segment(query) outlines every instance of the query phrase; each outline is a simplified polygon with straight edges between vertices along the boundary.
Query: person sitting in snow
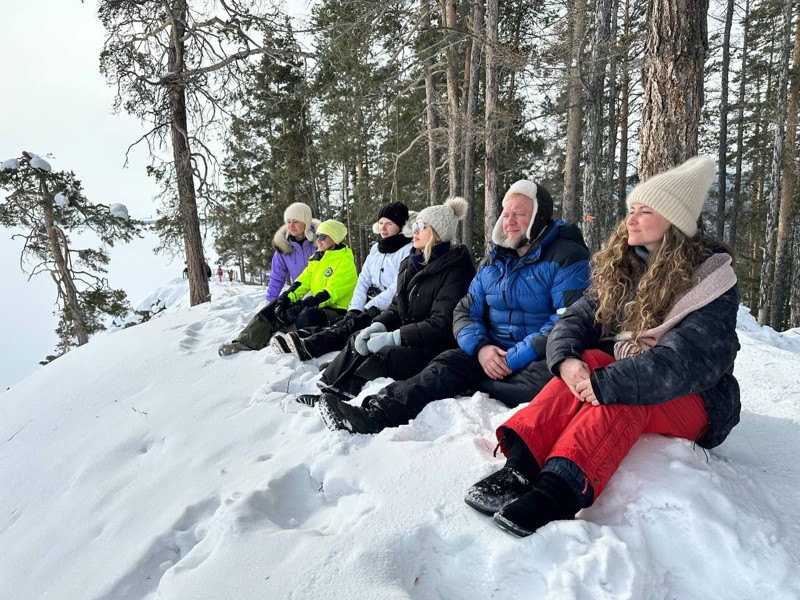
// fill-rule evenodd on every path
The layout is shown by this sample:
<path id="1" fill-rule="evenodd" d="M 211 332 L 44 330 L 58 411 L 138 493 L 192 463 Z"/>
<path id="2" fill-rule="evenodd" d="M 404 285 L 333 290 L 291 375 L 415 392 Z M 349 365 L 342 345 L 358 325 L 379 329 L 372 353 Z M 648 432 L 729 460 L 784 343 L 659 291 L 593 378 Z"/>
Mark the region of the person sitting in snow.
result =
<path id="1" fill-rule="evenodd" d="M 372 230 L 380 235 L 379 241 L 373 245 L 359 275 L 346 317 L 328 328 L 318 331 L 307 329 L 275 334 L 270 345 L 279 353 L 290 352 L 299 359 L 305 361 L 343 348 L 351 335 L 370 325 L 373 319 L 388 307 L 395 293 L 397 276 L 401 261 L 408 256 L 411 248 L 411 230 L 403 231 L 410 215 L 407 206 L 399 201 L 383 206 L 378 215 L 378 219 Z"/>
<path id="2" fill-rule="evenodd" d="M 285 284 L 294 282 L 307 266 L 309 259 L 315 251 L 314 235 L 321 221 L 313 218 L 311 208 L 303 202 L 295 202 L 287 207 L 284 212 L 284 224 L 278 229 L 273 238 L 274 252 L 271 263 L 271 269 L 266 298 L 268 304 L 262 311 L 272 314 L 271 304 L 278 299 Z M 219 354 L 224 356 L 243 351 L 260 350 L 267 346 L 270 338 L 265 333 L 265 321 L 258 312 L 232 343 L 220 345 Z"/>
<path id="3" fill-rule="evenodd" d="M 327 398 L 351 398 L 358 394 L 367 381 L 380 377 L 403 379 L 418 373 L 440 352 L 455 345 L 452 329 L 453 309 L 466 292 L 475 270 L 469 251 L 464 245 L 450 245 L 458 223 L 466 213 L 467 203 L 463 198 L 451 198 L 441 205 L 426 208 L 419 213 L 412 227 L 414 251 L 402 262 L 396 281 L 396 292 L 389 307 L 374 318 L 369 326 L 350 337 L 346 346 L 327 367 L 323 373 L 320 384 Z M 313 406 L 320 396 L 309 394 L 297 397 L 297 401 Z"/>
<path id="4" fill-rule="evenodd" d="M 740 419 L 739 387 L 732 371 L 739 346 L 735 328 L 740 297 L 730 255 L 721 245 L 697 233 L 697 221 L 715 173 L 714 160 L 697 157 L 637 185 L 627 198 L 628 213 L 602 250 L 594 255 L 590 290 L 567 310 L 554 326 L 547 344 L 547 364 L 556 376 L 534 399 L 497 429 L 499 444 L 508 459 L 503 468 L 469 488 L 464 501 L 483 514 L 494 515 L 496 525 L 516 535 L 525 537 L 551 521 L 570 519 L 597 499 L 625 456 L 643 433 L 659 433 L 693 440 L 708 449 L 721 443 Z"/>
<path id="5" fill-rule="evenodd" d="M 223 356 L 246 350 L 264 348 L 276 331 L 288 331 L 294 328 L 329 326 L 344 315 L 351 299 L 357 276 L 352 250 L 343 243 L 348 231 L 345 225 L 335 220 L 326 220 L 316 228 L 315 241 L 317 251 L 310 259 L 307 266 L 290 287 L 275 300 L 258 313 L 239 337 L 231 343 L 220 346 L 219 353 Z"/>
<path id="6" fill-rule="evenodd" d="M 320 401 L 321 414 L 330 430 L 344 429 L 353 433 L 375 433 L 385 428 L 404 424 L 415 417 L 429 402 L 475 389 L 485 392 L 508 406 L 516 406 L 531 399 L 552 377 L 543 360 L 547 335 L 562 310 L 580 298 L 588 283 L 588 250 L 578 229 L 573 225 L 552 219 L 552 199 L 545 187 L 522 179 L 511 186 L 503 199 L 503 211 L 492 232 L 493 247 L 480 266 L 468 292 L 455 309 L 454 330 L 459 347 L 439 354 L 421 373 L 404 381 L 396 381 L 363 401 L 361 408 L 353 406 L 328 393 Z"/>

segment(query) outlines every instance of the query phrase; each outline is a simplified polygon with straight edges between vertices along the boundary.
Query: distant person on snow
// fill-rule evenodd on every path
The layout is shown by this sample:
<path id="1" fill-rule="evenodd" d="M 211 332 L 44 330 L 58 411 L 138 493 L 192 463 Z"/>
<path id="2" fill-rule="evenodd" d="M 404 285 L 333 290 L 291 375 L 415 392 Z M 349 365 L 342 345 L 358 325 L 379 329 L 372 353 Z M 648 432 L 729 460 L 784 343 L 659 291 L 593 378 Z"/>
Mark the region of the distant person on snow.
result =
<path id="1" fill-rule="evenodd" d="M 396 427 L 412 420 L 432 401 L 451 397 L 469 390 L 482 391 L 511 408 L 528 401 L 552 378 L 544 359 L 547 337 L 561 311 L 581 297 L 589 278 L 589 251 L 577 226 L 552 219 L 553 204 L 551 196 L 544 186 L 528 180 L 520 180 L 511 185 L 502 202 L 503 210 L 492 232 L 493 245 L 487 257 L 482 261 L 466 295 L 454 308 L 453 329 L 459 348 L 442 351 L 419 374 L 404 380 L 397 380 L 363 401 L 361 406 L 354 406 L 331 394 L 324 394 L 320 401 L 321 415 L 329 429 L 342 429 L 354 433 L 376 433 L 387 427 Z"/>
<path id="2" fill-rule="evenodd" d="M 426 208 L 419 213 L 412 227 L 414 251 L 402 262 L 397 278 L 395 295 L 387 309 L 374 318 L 369 326 L 351 336 L 345 347 L 325 369 L 319 385 L 324 392 L 322 398 L 346 400 L 357 395 L 367 381 L 380 377 L 406 379 L 418 373 L 439 353 L 456 345 L 453 333 L 453 309 L 466 292 L 475 271 L 471 256 L 466 246 L 450 244 L 459 222 L 466 215 L 467 203 L 463 198 L 451 198 L 441 205 Z M 297 397 L 298 402 L 314 406 L 320 395 L 308 394 Z"/>
<path id="3" fill-rule="evenodd" d="M 253 318 L 243 332 L 231 343 L 221 345 L 218 351 L 221 357 L 249 350 L 258 350 L 266 347 L 275 332 L 292 330 L 305 327 L 325 327 L 343 317 L 350 302 L 357 277 L 353 254 L 349 247 L 343 243 L 348 229 L 337 220 L 327 220 L 317 227 L 315 238 L 317 251 L 310 259 L 307 266 L 291 286 L 274 301 L 270 303 Z"/>
<path id="4" fill-rule="evenodd" d="M 217 270 L 217 274 L 219 282 L 221 283 L 223 279 L 223 271 L 220 265 Z"/>
<path id="5" fill-rule="evenodd" d="M 409 254 L 412 244 L 410 238 L 412 230 L 403 231 L 410 215 L 407 206 L 399 201 L 382 207 L 378 215 L 378 220 L 373 226 L 373 231 L 380 235 L 378 242 L 373 245 L 362 267 L 346 317 L 328 328 L 318 331 L 300 329 L 295 332 L 277 333 L 270 344 L 278 352 L 290 352 L 301 360 L 308 360 L 329 352 L 341 350 L 351 335 L 370 325 L 375 317 L 388 307 L 395 293 L 397 276 L 401 263 Z"/>
<path id="6" fill-rule="evenodd" d="M 470 487 L 464 501 L 483 514 L 494 515 L 495 524 L 515 535 L 526 536 L 552 521 L 573 519 L 578 511 L 591 505 L 599 496 L 625 456 L 643 433 L 657 433 L 693 440 L 707 449 L 720 445 L 740 419 L 739 388 L 732 371 L 739 346 L 735 328 L 740 297 L 730 254 L 719 244 L 697 233 L 697 221 L 715 174 L 714 160 L 697 157 L 637 185 L 627 197 L 628 214 L 601 251 L 594 255 L 590 290 L 555 323 L 547 344 L 547 364 L 556 377 L 527 405 L 498 428 L 496 434 L 508 461 L 502 469 Z"/>
<path id="7" fill-rule="evenodd" d="M 207 277 L 210 280 L 212 276 L 212 271 L 210 266 L 207 261 L 204 264 Z"/>

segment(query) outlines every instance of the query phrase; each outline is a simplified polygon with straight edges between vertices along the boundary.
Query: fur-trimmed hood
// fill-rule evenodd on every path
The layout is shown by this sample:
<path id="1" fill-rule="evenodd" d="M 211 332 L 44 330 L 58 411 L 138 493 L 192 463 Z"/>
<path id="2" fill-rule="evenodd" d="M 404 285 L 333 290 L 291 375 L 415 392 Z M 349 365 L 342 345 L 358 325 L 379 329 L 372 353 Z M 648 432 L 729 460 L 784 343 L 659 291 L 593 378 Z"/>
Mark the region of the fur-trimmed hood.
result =
<path id="1" fill-rule="evenodd" d="M 413 233 L 412 230 L 412 225 L 416 220 L 418 213 L 417 211 L 409 211 L 409 215 L 408 219 L 406 223 L 400 232 L 403 236 L 407 238 L 411 238 Z M 379 222 L 375 222 L 372 228 L 374 234 L 379 234 L 380 229 Z"/>
<path id="2" fill-rule="evenodd" d="M 273 238 L 273 244 L 277 251 L 283 254 L 290 254 L 293 252 L 293 248 L 290 242 L 286 224 L 283 224 L 276 232 Z M 310 225 L 306 227 L 305 234 L 306 239 L 313 242 L 315 233 L 321 222 L 319 219 L 312 219 Z"/>

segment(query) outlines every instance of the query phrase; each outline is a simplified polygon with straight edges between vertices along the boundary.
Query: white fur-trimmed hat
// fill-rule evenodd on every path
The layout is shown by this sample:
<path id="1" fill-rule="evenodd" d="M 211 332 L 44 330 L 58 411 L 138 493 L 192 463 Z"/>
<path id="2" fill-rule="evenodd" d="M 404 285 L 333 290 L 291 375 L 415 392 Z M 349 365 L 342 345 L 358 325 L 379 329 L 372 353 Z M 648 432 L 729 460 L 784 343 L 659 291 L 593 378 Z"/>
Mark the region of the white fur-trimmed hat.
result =
<path id="1" fill-rule="evenodd" d="M 716 165 L 714 160 L 708 157 L 697 156 L 676 167 L 658 174 L 635 186 L 625 199 L 629 210 L 633 204 L 640 204 L 650 207 L 664 217 L 690 238 L 697 233 L 697 221 L 716 173 Z"/>
<path id="2" fill-rule="evenodd" d="M 460 197 L 455 197 L 445 201 L 442 205 L 427 207 L 419 212 L 416 219 L 417 222 L 424 222 L 430 224 L 442 241 L 451 241 L 455 234 L 458 221 L 463 219 L 467 212 L 468 204 L 464 198 Z"/>
<path id="3" fill-rule="evenodd" d="M 300 202 L 296 202 L 289 205 L 284 212 L 284 224 L 286 221 L 293 220 L 300 221 L 306 225 L 305 236 L 309 241 L 313 241 L 314 237 L 314 232 L 311 226 L 313 221 L 311 208 L 307 204 Z"/>
<path id="4" fill-rule="evenodd" d="M 548 191 L 543 185 L 539 185 L 530 180 L 518 180 L 511 185 L 503 198 L 502 207 L 505 208 L 507 201 L 513 196 L 519 194 L 531 199 L 533 208 L 526 235 L 529 240 L 537 236 L 546 224 L 552 219 L 553 207 L 553 201 Z M 497 244 L 501 243 L 504 238 L 501 215 L 496 223 L 492 233 L 492 241 Z M 532 236 L 532 229 L 536 226 L 536 235 Z"/>

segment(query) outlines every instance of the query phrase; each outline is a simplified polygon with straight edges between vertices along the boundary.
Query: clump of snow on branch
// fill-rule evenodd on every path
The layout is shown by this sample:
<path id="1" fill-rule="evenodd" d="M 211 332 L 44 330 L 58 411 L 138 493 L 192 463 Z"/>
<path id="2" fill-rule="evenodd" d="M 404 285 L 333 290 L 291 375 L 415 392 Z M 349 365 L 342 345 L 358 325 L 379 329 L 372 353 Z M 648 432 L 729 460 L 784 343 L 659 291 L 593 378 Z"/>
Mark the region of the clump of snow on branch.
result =
<path id="1" fill-rule="evenodd" d="M 69 200 L 63 193 L 59 192 L 55 195 L 54 200 L 55 204 L 62 208 L 67 208 L 69 205 Z"/>
<path id="2" fill-rule="evenodd" d="M 18 159 L 14 158 L 12 159 L 8 159 L 3 161 L 0 165 L 0 171 L 5 170 L 19 170 L 19 163 Z"/>
<path id="3" fill-rule="evenodd" d="M 29 163 L 32 168 L 37 169 L 48 172 L 52 171 L 51 165 L 46 161 L 37 155 L 31 154 L 31 157 Z"/>
<path id="4" fill-rule="evenodd" d="M 112 204 L 109 208 L 111 215 L 117 218 L 128 220 L 129 218 L 129 213 L 127 208 L 124 204 L 116 203 L 117 204 Z"/>

